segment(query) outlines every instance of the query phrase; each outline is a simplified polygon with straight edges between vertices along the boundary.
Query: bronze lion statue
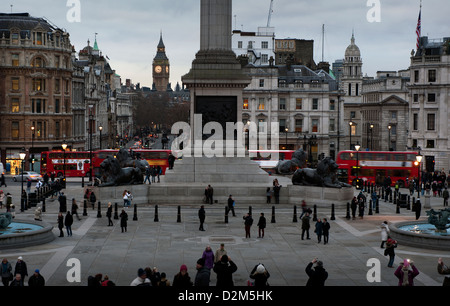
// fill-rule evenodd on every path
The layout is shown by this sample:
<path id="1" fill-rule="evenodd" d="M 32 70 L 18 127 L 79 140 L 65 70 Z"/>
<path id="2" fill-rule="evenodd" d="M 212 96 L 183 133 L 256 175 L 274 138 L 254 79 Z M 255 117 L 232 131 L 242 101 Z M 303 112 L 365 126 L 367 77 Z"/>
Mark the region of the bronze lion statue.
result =
<path id="1" fill-rule="evenodd" d="M 293 176 L 292 181 L 294 185 L 300 185 L 313 186 L 333 188 L 352 187 L 351 185 L 341 182 L 337 178 L 337 174 L 338 166 L 334 160 L 328 157 L 322 160 L 318 165 L 317 169 L 305 168 L 296 170 Z"/>
<path id="2" fill-rule="evenodd" d="M 117 186 L 124 185 L 128 185 L 143 184 L 144 179 L 142 171 L 138 168 L 130 167 L 122 168 L 119 161 L 111 156 L 109 156 L 100 164 L 101 176 L 103 178 L 102 183 L 99 187 Z"/>
<path id="3" fill-rule="evenodd" d="M 275 173 L 283 175 L 290 175 L 294 173 L 297 169 L 306 167 L 307 155 L 308 154 L 302 150 L 304 149 L 300 149 L 295 152 L 294 152 L 291 160 L 287 160 L 279 161 L 275 169 Z"/>

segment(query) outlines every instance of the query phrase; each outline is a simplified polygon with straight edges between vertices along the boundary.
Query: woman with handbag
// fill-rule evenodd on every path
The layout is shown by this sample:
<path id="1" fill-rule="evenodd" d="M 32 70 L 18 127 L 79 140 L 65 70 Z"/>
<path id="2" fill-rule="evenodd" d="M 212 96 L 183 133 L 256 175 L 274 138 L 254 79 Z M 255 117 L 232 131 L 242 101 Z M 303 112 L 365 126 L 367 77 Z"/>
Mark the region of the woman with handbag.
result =
<path id="1" fill-rule="evenodd" d="M 0 274 L 2 278 L 2 282 L 5 287 L 7 287 L 9 286 L 9 282 L 11 282 L 13 278 L 12 270 L 12 266 L 11 265 L 6 258 L 4 258 L 0 266 Z"/>

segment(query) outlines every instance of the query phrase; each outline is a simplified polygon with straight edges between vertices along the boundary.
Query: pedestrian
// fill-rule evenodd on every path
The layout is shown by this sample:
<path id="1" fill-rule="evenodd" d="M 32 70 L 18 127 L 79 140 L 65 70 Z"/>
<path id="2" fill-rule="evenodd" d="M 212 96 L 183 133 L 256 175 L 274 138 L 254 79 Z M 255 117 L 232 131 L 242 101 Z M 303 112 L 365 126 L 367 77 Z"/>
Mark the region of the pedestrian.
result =
<path id="1" fill-rule="evenodd" d="M 399 280 L 398 285 L 399 286 L 414 286 L 414 279 L 419 273 L 418 269 L 415 267 L 414 262 L 407 259 L 406 259 L 401 263 L 400 263 L 394 274 L 398 279 Z"/>
<path id="2" fill-rule="evenodd" d="M 91 191 L 89 196 L 89 200 L 91 204 L 93 209 L 95 209 L 95 204 L 97 200 L 94 191 Z"/>
<path id="3" fill-rule="evenodd" d="M 307 282 L 306 286 L 319 287 L 321 287 L 325 285 L 325 281 L 326 281 L 328 277 L 328 273 L 323 267 L 323 262 L 317 260 L 319 259 L 315 258 L 308 264 L 305 270 L 309 278 Z M 313 268 L 314 263 L 315 267 Z"/>
<path id="4" fill-rule="evenodd" d="M 9 286 L 12 287 L 23 287 L 24 285 L 23 281 L 20 274 L 16 274 L 14 279 L 12 281 Z"/>
<path id="5" fill-rule="evenodd" d="M 387 241 L 389 237 L 390 230 L 387 221 L 385 221 L 381 224 L 380 229 L 381 227 L 381 248 L 384 248 L 384 245 Z"/>
<path id="6" fill-rule="evenodd" d="M 81 219 L 79 215 L 78 214 L 78 208 L 79 208 L 78 206 L 75 198 L 73 198 L 72 201 L 72 205 L 71 209 L 72 217 L 74 214 L 77 218 L 79 222 Z"/>
<path id="7" fill-rule="evenodd" d="M 444 205 L 444 207 L 448 206 L 448 200 L 450 196 L 449 197 L 449 192 L 447 187 L 446 186 L 442 194 L 444 201 L 443 207 Z"/>
<path id="8" fill-rule="evenodd" d="M 128 191 L 126 190 L 124 190 L 123 195 L 123 199 L 124 203 L 123 201 L 123 205 L 125 208 L 128 204 Z"/>
<path id="9" fill-rule="evenodd" d="M 156 166 L 155 168 L 154 165 L 151 169 L 151 179 L 152 183 L 156 183 L 156 179 L 155 178 L 157 174 Z"/>
<path id="10" fill-rule="evenodd" d="M 384 255 L 389 257 L 388 267 L 393 268 L 393 266 L 395 258 L 395 249 L 397 246 L 397 241 L 393 240 L 394 239 L 389 238 L 386 243 L 386 248 L 384 252 Z"/>
<path id="11" fill-rule="evenodd" d="M 201 207 L 198 212 L 198 215 L 200 223 L 199 230 L 201 231 L 205 231 L 204 228 L 203 224 L 204 224 L 206 216 L 205 209 L 204 210 L 204 205 L 201 205 Z"/>
<path id="12" fill-rule="evenodd" d="M 177 273 L 174 277 L 172 284 L 173 287 L 186 288 L 193 286 L 193 282 L 192 282 L 188 272 L 187 270 L 188 270 L 187 266 L 183 264 L 184 265 L 181 265 L 179 273 Z"/>
<path id="13" fill-rule="evenodd" d="M 10 204 L 10 207 L 9 212 L 11 213 L 13 220 L 15 217 L 15 206 L 14 204 Z"/>
<path id="14" fill-rule="evenodd" d="M 102 285 L 102 274 L 95 274 L 97 275 L 93 276 L 92 275 L 88 277 L 88 286 L 91 287 L 101 287 Z"/>
<path id="15" fill-rule="evenodd" d="M 260 216 L 257 226 L 258 226 L 258 238 L 264 238 L 264 233 L 266 226 L 266 218 L 264 217 L 264 213 L 261 213 Z"/>
<path id="16" fill-rule="evenodd" d="M 3 173 L 1 173 L 0 186 L 1 187 L 5 186 L 6 187 L 7 187 L 5 177 Z"/>
<path id="17" fill-rule="evenodd" d="M 122 211 L 119 217 L 120 217 L 120 223 L 122 234 L 124 231 L 127 232 L 127 227 L 128 215 L 123 208 Z"/>
<path id="18" fill-rule="evenodd" d="M 301 220 L 304 215 L 308 210 L 307 204 L 306 204 L 305 200 L 302 200 L 301 206 L 302 210 L 302 212 L 300 216 L 300 218 Z"/>
<path id="19" fill-rule="evenodd" d="M 215 263 L 219 262 L 221 258 L 223 255 L 227 255 L 227 252 L 224 247 L 224 243 L 221 243 L 220 248 L 216 250 L 214 258 L 214 263 Z"/>
<path id="20" fill-rule="evenodd" d="M 27 183 L 26 190 L 27 194 L 30 194 L 31 192 L 31 188 L 32 182 L 30 178 L 27 178 Z"/>
<path id="21" fill-rule="evenodd" d="M 0 275 L 2 279 L 3 286 L 8 287 L 10 282 L 13 280 L 12 267 L 10 263 L 8 262 L 7 258 L 3 258 L 2 262 L 0 266 Z"/>
<path id="22" fill-rule="evenodd" d="M 158 183 L 160 183 L 160 176 L 162 173 L 162 168 L 158 165 L 156 168 L 157 177 L 158 179 Z"/>
<path id="23" fill-rule="evenodd" d="M 233 198 L 232 199 L 232 195 L 229 195 L 229 197 L 227 203 L 227 216 L 230 211 L 231 211 L 234 218 L 235 217 L 236 217 L 234 208 L 235 206 L 235 202 Z"/>
<path id="24" fill-rule="evenodd" d="M 111 217 L 112 219 L 112 204 L 113 203 L 109 202 L 107 208 L 106 217 L 107 215 L 108 221 L 108 226 L 113 226 L 113 223 Z"/>
<path id="25" fill-rule="evenodd" d="M 41 207 L 37 207 L 35 211 L 35 213 L 34 220 L 37 221 L 42 221 L 42 209 Z"/>
<path id="26" fill-rule="evenodd" d="M 175 156 L 171 153 L 170 153 L 168 158 L 169 170 L 172 170 L 174 166 L 175 158 Z"/>
<path id="27" fill-rule="evenodd" d="M 158 271 L 157 267 L 153 267 L 153 269 L 149 267 L 147 267 L 143 270 L 145 270 L 147 277 L 148 278 L 150 279 L 152 286 L 157 286 L 157 284 L 160 280 L 161 279 L 161 275 Z"/>
<path id="28" fill-rule="evenodd" d="M 304 235 L 306 232 L 307 236 L 306 240 L 310 240 L 309 234 L 310 224 L 310 219 L 308 211 L 302 219 L 301 218 L 302 222 L 302 230 L 301 239 L 304 240 Z"/>
<path id="29" fill-rule="evenodd" d="M 27 265 L 25 261 L 23 260 L 22 256 L 19 256 L 15 266 L 14 272 L 14 276 L 15 275 L 19 274 L 21 277 L 22 286 L 24 283 L 25 279 L 28 275 L 27 269 Z"/>
<path id="30" fill-rule="evenodd" d="M 445 265 L 441 257 L 440 259 L 439 257 L 438 262 L 437 270 L 440 275 L 449 275 L 450 273 L 450 268 Z M 450 286 L 450 277 L 445 277 L 443 282 L 443 286 Z"/>
<path id="31" fill-rule="evenodd" d="M 59 212 L 65 213 L 67 210 L 67 197 L 63 194 L 65 193 L 61 193 L 61 194 L 58 199 L 59 203 Z"/>
<path id="32" fill-rule="evenodd" d="M 214 190 L 212 186 L 210 185 L 208 185 L 207 192 L 207 200 L 209 204 L 213 204 L 213 200 Z"/>
<path id="33" fill-rule="evenodd" d="M 62 213 L 60 212 L 59 211 L 57 220 L 58 226 L 58 230 L 59 228 L 60 233 L 59 237 L 64 237 L 63 229 L 64 227 L 64 217 Z"/>
<path id="34" fill-rule="evenodd" d="M 358 200 L 358 205 L 359 215 L 360 219 L 363 219 L 364 217 L 365 203 L 365 199 L 361 197 Z"/>
<path id="35" fill-rule="evenodd" d="M 208 245 L 205 249 L 202 255 L 202 259 L 206 260 L 205 261 L 204 266 L 209 269 L 213 269 L 214 264 L 214 260 L 215 256 L 210 246 Z"/>
<path id="36" fill-rule="evenodd" d="M 112 286 L 116 286 L 114 282 L 110 280 L 108 275 L 105 275 L 105 276 L 101 282 L 101 286 L 104 287 Z"/>
<path id="37" fill-rule="evenodd" d="M 133 198 L 133 194 L 132 196 L 131 191 L 128 190 L 127 193 L 127 200 L 128 198 L 127 203 L 127 207 L 131 207 Z"/>
<path id="38" fill-rule="evenodd" d="M 266 194 L 266 203 L 269 204 L 271 203 L 272 193 L 271 188 L 269 187 L 267 187 Z"/>
<path id="39" fill-rule="evenodd" d="M 324 245 L 326 245 L 327 244 L 329 240 L 329 236 L 330 224 L 327 220 L 327 218 L 324 218 L 323 221 L 322 229 L 323 231 Z"/>
<path id="40" fill-rule="evenodd" d="M 151 174 L 151 170 L 149 166 L 146 166 L 145 173 L 145 175 L 144 184 L 146 184 L 147 180 L 150 186 L 151 184 L 150 178 Z"/>
<path id="41" fill-rule="evenodd" d="M 226 255 L 223 255 L 220 261 L 215 264 L 213 269 L 217 276 L 216 287 L 232 287 L 234 286 L 233 277 L 233 273 L 237 271 L 237 267 L 235 263 Z"/>
<path id="42" fill-rule="evenodd" d="M 275 204 L 279 204 L 280 189 L 282 188 L 282 185 L 279 184 L 277 180 L 273 188 L 273 192 L 275 200 Z"/>
<path id="43" fill-rule="evenodd" d="M 141 268 L 139 268 L 138 271 L 138 276 L 131 282 L 130 286 L 151 286 L 151 282 L 147 277 L 145 270 Z"/>
<path id="44" fill-rule="evenodd" d="M 71 227 L 73 223 L 73 217 L 69 211 L 67 211 L 67 213 L 65 217 L 64 224 L 66 228 L 68 238 L 72 236 L 72 231 Z"/>
<path id="45" fill-rule="evenodd" d="M 316 220 L 315 228 L 314 232 L 316 233 L 318 241 L 318 243 L 322 243 L 321 242 L 323 231 L 323 224 L 320 218 Z"/>
<path id="46" fill-rule="evenodd" d="M 3 190 L 0 190 L 0 209 L 4 208 L 3 207 L 3 203 L 5 196 Z"/>
<path id="47" fill-rule="evenodd" d="M 204 258 L 200 258 L 197 262 L 196 268 L 197 272 L 195 279 L 194 286 L 205 287 L 205 286 L 209 286 L 211 269 L 205 266 L 205 260 Z"/>
<path id="48" fill-rule="evenodd" d="M 419 220 L 421 213 L 421 203 L 420 199 L 416 199 L 418 200 L 416 201 L 414 209 L 415 211 L 416 220 Z"/>
<path id="49" fill-rule="evenodd" d="M 171 284 L 169 280 L 167 280 L 166 275 L 165 271 L 164 273 L 163 271 L 161 274 L 161 279 L 158 281 L 157 286 L 163 287 L 170 286 L 171 286 Z"/>
<path id="50" fill-rule="evenodd" d="M 356 196 L 354 196 L 351 202 L 352 219 L 353 220 L 355 220 L 356 216 L 356 212 L 358 204 L 358 200 L 357 200 Z"/>
<path id="51" fill-rule="evenodd" d="M 40 273 L 39 269 L 36 269 L 33 275 L 29 278 L 28 285 L 31 287 L 44 287 L 45 285 L 45 280 L 43 276 Z"/>
<path id="52" fill-rule="evenodd" d="M 249 276 L 250 278 L 254 280 L 253 285 L 256 287 L 265 287 L 269 286 L 268 282 L 268 278 L 271 276 L 263 264 L 259 264 L 254 267 Z"/>
<path id="53" fill-rule="evenodd" d="M 251 234 L 250 233 L 251 227 L 253 223 L 253 219 L 251 215 L 247 213 L 247 214 L 243 216 L 245 229 L 246 238 L 251 238 Z"/>

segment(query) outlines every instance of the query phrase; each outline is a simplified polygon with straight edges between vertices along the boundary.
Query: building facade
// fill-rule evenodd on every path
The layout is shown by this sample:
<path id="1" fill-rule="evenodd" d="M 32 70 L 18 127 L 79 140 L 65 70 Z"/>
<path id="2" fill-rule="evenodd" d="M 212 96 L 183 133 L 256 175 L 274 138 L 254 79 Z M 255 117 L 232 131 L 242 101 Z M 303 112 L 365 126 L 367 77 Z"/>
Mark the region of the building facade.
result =
<path id="1" fill-rule="evenodd" d="M 423 170 L 430 171 L 440 171 L 444 169 L 447 172 L 450 168 L 450 49 L 450 38 L 432 40 L 421 36 L 419 50 L 412 54 L 411 60 L 410 73 L 411 83 L 409 87 L 409 94 L 411 101 L 409 131 L 410 129 L 409 146 L 412 148 L 419 148 L 423 157 Z"/>
<path id="2" fill-rule="evenodd" d="M 232 48 L 237 56 L 244 56 L 248 58 L 248 62 L 256 66 L 264 65 L 268 65 L 271 58 L 275 59 L 275 28 L 271 27 L 258 27 L 258 32 L 246 32 L 238 30 L 234 30 L 232 33 Z"/>
<path id="3" fill-rule="evenodd" d="M 56 149 L 61 151 L 63 142 L 74 142 L 73 133 L 72 88 L 72 47 L 68 33 L 54 26 L 45 19 L 32 17 L 27 13 L 23 14 L 0 14 L 0 60 L 0 124 L 2 128 L 0 136 L 1 162 L 5 165 L 7 173 L 16 174 L 20 169 L 22 164 L 18 154 L 23 151 L 27 153 L 25 168 L 39 171 L 40 152 Z M 37 163 L 28 163 L 33 155 Z"/>

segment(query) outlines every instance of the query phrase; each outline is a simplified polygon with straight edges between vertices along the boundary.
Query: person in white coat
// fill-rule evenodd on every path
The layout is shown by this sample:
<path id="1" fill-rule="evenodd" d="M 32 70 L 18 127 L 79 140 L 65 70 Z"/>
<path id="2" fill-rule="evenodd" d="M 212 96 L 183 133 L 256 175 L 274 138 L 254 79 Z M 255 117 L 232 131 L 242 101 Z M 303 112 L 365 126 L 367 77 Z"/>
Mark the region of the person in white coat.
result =
<path id="1" fill-rule="evenodd" d="M 383 250 L 385 244 L 389 237 L 390 230 L 387 221 L 385 221 L 381 224 L 380 229 L 381 227 L 381 246 L 380 246 Z"/>

